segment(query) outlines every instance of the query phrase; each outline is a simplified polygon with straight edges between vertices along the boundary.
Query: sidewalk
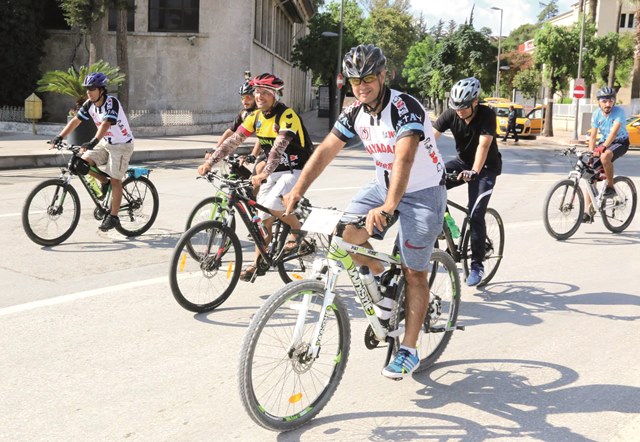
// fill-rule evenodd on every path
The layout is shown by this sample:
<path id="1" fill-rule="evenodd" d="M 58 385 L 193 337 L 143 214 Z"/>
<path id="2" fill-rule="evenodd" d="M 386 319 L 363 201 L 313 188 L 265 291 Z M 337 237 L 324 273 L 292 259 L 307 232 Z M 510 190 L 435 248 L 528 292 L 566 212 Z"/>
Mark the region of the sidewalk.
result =
<path id="1" fill-rule="evenodd" d="M 219 139 L 219 135 L 204 135 L 197 135 L 152 137 L 140 137 L 135 139 L 135 149 L 132 159 L 132 163 L 160 160 L 199 159 L 203 157 L 205 150 L 212 148 Z M 30 132 L 26 133 L 0 133 L 0 169 L 8 169 L 58 166 L 60 162 L 59 154 L 49 150 L 46 141 L 51 139 L 52 135 L 34 135 Z M 329 132 L 329 118 L 317 118 L 317 111 L 313 110 L 305 113 L 301 116 L 315 144 L 322 141 Z M 556 131 L 553 138 L 540 137 L 536 140 L 522 140 L 516 145 L 511 138 L 506 145 L 510 147 L 532 145 L 556 144 L 573 145 L 572 133 Z M 255 144 L 256 138 L 248 138 L 237 151 L 247 154 Z M 500 146 L 505 146 L 503 142 L 498 142 Z"/>

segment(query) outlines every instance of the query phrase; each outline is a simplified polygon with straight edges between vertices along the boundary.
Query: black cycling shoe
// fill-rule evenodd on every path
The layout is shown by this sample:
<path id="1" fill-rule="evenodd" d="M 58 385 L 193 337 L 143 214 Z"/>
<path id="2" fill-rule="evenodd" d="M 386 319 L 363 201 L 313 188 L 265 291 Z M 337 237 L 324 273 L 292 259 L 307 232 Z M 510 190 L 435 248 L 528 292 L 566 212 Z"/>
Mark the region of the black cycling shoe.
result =
<path id="1" fill-rule="evenodd" d="M 593 217 L 586 213 L 583 213 L 582 216 L 582 223 L 592 223 L 593 221 Z"/>
<path id="2" fill-rule="evenodd" d="M 99 227 L 99 231 L 100 230 L 104 232 L 108 231 L 114 228 L 115 227 L 120 225 L 119 217 L 108 214 L 108 216 L 107 214 L 103 220 L 103 221 Z"/>
<path id="3" fill-rule="evenodd" d="M 606 198 L 613 198 L 616 196 L 617 196 L 615 189 L 613 187 L 609 187 L 607 186 L 603 194 L 603 197 Z"/>

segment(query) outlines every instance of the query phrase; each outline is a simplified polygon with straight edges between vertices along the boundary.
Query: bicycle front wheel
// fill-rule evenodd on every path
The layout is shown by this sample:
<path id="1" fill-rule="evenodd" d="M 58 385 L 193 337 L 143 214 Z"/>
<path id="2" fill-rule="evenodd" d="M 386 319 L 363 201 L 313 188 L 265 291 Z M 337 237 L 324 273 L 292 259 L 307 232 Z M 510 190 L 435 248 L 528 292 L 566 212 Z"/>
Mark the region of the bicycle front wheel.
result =
<path id="1" fill-rule="evenodd" d="M 116 230 L 125 236 L 132 237 L 140 235 L 146 232 L 153 224 L 157 216 L 159 208 L 159 197 L 156 188 L 148 178 L 142 176 L 140 177 L 130 177 L 123 181 L 123 194 L 122 203 L 119 211 L 120 225 L 116 225 Z"/>
<path id="2" fill-rule="evenodd" d="M 51 246 L 59 244 L 69 238 L 76 228 L 79 222 L 80 212 L 80 200 L 76 190 L 70 185 L 59 179 L 51 179 L 38 184 L 26 198 L 22 211 L 22 222 L 24 231 L 31 240 L 37 244 L 44 246 Z"/>
<path id="3" fill-rule="evenodd" d="M 614 178 L 614 186 L 616 193 L 615 197 L 604 201 L 601 211 L 602 220 L 606 228 L 613 233 L 618 233 L 623 231 L 629 226 L 633 219 L 635 214 L 637 203 L 637 195 L 634 183 L 629 178 L 622 176 L 618 176 Z"/>
<path id="4" fill-rule="evenodd" d="M 483 257 L 484 275 L 478 287 L 485 285 L 494 277 L 497 271 L 503 257 L 504 243 L 505 237 L 503 221 L 497 211 L 492 208 L 487 208 L 485 215 L 486 234 L 484 255 Z M 466 233 L 463 243 L 463 265 L 465 276 L 468 276 L 471 268 L 471 228 Z"/>
<path id="5" fill-rule="evenodd" d="M 580 225 L 585 204 L 582 191 L 577 183 L 572 180 L 566 179 L 555 184 L 546 195 L 543 208 L 543 219 L 546 230 L 553 237 L 558 240 L 565 240 L 572 236 L 578 229 Z"/>
<path id="6" fill-rule="evenodd" d="M 227 202 L 226 198 L 218 196 L 210 196 L 197 203 L 189 215 L 186 222 L 185 231 L 192 227 L 192 226 L 204 221 L 214 220 L 222 222 L 227 217 L 228 211 L 226 206 Z M 232 221 L 231 228 L 235 231 L 235 219 Z"/>
<path id="7" fill-rule="evenodd" d="M 175 248 L 170 263 L 169 279 L 172 293 L 178 303 L 187 310 L 200 313 L 211 311 L 223 303 L 233 291 L 239 279 L 242 263 L 242 249 L 236 234 L 218 221 L 207 221 L 194 226 L 182 235 Z"/>
<path id="8" fill-rule="evenodd" d="M 415 371 L 420 372 L 426 370 L 436 362 L 443 353 L 451 338 L 456 326 L 460 300 L 460 277 L 455 263 L 449 254 L 435 248 L 431 257 L 431 273 L 429 277 L 430 284 L 429 291 L 429 307 L 422 328 L 422 332 L 419 336 L 417 346 L 420 363 Z M 398 288 L 397 302 L 393 309 L 390 324 L 390 330 L 405 329 L 405 280 L 401 278 Z M 397 352 L 402 341 L 401 336 L 397 336 L 394 343 L 394 351 Z"/>
<path id="9" fill-rule="evenodd" d="M 288 431 L 303 425 L 319 413 L 332 396 L 340 382 L 347 363 L 350 341 L 350 326 L 347 311 L 338 296 L 326 309 L 326 319 L 321 333 L 320 352 L 315 356 L 309 354 L 314 332 L 317 326 L 325 297 L 325 287 L 321 281 L 304 280 L 289 284 L 271 296 L 254 316 L 248 329 L 240 352 L 239 387 L 242 403 L 249 416 L 262 427 L 276 431 Z"/>

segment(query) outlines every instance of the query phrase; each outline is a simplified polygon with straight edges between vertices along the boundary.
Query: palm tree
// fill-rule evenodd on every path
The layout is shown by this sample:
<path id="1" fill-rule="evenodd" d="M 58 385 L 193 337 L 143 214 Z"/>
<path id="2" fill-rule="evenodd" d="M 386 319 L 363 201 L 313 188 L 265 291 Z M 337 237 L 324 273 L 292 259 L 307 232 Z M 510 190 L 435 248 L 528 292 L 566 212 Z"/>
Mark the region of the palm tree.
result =
<path id="1" fill-rule="evenodd" d="M 118 67 L 111 66 L 102 59 L 88 67 L 82 65 L 77 71 L 72 67 L 65 71 L 56 70 L 46 72 L 38 82 L 37 92 L 52 92 L 73 97 L 75 101 L 74 107 L 69 111 L 74 114 L 87 99 L 83 81 L 87 74 L 94 72 L 102 72 L 108 77 L 108 86 L 114 89 L 125 80 L 125 76 L 121 74 Z"/>

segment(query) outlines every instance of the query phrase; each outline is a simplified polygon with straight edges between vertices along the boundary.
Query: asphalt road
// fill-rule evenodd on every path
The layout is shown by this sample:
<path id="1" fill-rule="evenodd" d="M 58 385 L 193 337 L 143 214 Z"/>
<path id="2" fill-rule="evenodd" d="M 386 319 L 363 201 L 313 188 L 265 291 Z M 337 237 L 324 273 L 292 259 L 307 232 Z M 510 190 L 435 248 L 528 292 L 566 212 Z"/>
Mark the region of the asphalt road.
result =
<path id="1" fill-rule="evenodd" d="M 10 170 L 0 172 L 0 225 L 2 236 L 0 251 L 0 349 L 0 440 L 404 440 L 596 440 L 637 440 L 640 433 L 640 328 L 639 264 L 640 220 L 637 216 L 624 234 L 610 234 L 600 222 L 583 226 L 569 241 L 557 242 L 546 233 L 541 220 L 542 201 L 549 187 L 567 174 L 570 164 L 546 146 L 512 146 L 502 149 L 505 167 L 490 203 L 506 221 L 506 256 L 492 284 L 482 289 L 464 287 L 460 321 L 468 328 L 456 333 L 440 361 L 428 372 L 397 383 L 380 376 L 384 350 L 368 351 L 361 342 L 366 323 L 361 312 L 352 308 L 352 349 L 343 381 L 325 410 L 304 428 L 279 435 L 257 427 L 243 411 L 236 388 L 240 343 L 249 320 L 263 300 L 282 285 L 274 272 L 259 279 L 257 284 L 241 283 L 226 303 L 210 314 L 192 315 L 174 301 L 167 281 L 168 261 L 192 205 L 212 192 L 206 183 L 195 180 L 193 161 L 152 162 L 152 178 L 160 193 L 160 212 L 154 227 L 136 240 L 98 231 L 85 194 L 80 225 L 70 239 L 60 246 L 45 249 L 31 242 L 21 229 L 20 210 L 27 194 L 41 179 L 58 175 L 55 169 Z M 315 204 L 344 207 L 358 188 L 373 177 L 373 162 L 359 149 L 347 149 L 307 194 Z M 631 151 L 615 165 L 617 173 L 630 176 L 640 189 L 640 151 Z M 449 192 L 454 201 L 467 201 L 463 188 Z M 449 138 L 440 145 L 447 159 L 454 154 Z M 244 240 L 245 259 L 249 259 L 252 245 Z"/>

